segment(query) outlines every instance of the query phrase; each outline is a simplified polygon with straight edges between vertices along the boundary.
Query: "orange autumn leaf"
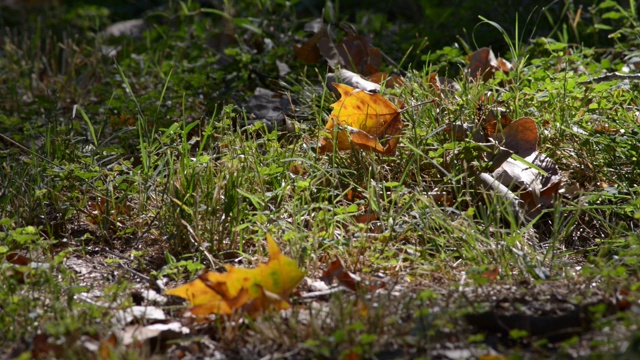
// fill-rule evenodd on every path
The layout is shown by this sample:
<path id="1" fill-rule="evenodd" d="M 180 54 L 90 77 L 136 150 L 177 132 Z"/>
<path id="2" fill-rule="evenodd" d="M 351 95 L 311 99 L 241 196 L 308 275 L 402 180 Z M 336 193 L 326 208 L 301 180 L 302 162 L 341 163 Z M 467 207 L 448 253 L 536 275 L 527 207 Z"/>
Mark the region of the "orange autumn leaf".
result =
<path id="1" fill-rule="evenodd" d="M 399 140 L 398 136 L 401 132 L 403 124 L 398 108 L 388 100 L 376 93 L 370 93 L 359 89 L 355 89 L 347 85 L 334 83 L 334 85 L 341 95 L 340 100 L 331 105 L 333 109 L 326 127 L 326 132 L 320 142 L 318 153 L 332 152 L 337 146 L 337 150 L 343 150 L 360 149 L 373 151 L 383 154 L 395 154 L 396 147 Z M 336 131 L 335 137 L 338 145 L 334 147 L 334 127 Z"/>
<path id="2" fill-rule="evenodd" d="M 165 294 L 177 296 L 187 299 L 192 307 L 190 313 L 197 316 L 206 316 L 212 314 L 223 314 L 227 315 L 238 309 L 244 309 L 247 313 L 252 314 L 271 309 L 281 310 L 290 307 L 287 301 L 290 294 L 304 276 L 304 272 L 300 270 L 294 260 L 283 255 L 272 237 L 267 233 L 267 238 L 270 260 L 254 269 L 239 268 L 226 264 L 227 273 L 203 272 L 196 280 L 176 288 L 167 290 Z"/>

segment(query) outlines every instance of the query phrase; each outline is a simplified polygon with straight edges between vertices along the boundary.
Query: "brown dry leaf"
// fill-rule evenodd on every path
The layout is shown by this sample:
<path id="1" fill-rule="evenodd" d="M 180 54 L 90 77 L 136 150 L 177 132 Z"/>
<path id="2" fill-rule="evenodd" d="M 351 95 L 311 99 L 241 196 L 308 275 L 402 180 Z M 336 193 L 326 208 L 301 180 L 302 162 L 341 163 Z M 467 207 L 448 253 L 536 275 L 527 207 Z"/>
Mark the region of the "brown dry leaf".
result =
<path id="1" fill-rule="evenodd" d="M 493 137 L 502 131 L 512 123 L 512 119 L 510 117 L 507 112 L 501 109 L 497 109 L 495 110 L 490 110 L 487 114 L 481 121 L 482 127 L 486 136 Z M 500 114 L 500 118 L 497 119 L 496 111 Z"/>
<path id="2" fill-rule="evenodd" d="M 298 163 L 290 165 L 288 171 L 293 175 L 299 176 L 304 175 L 307 173 L 307 169 L 302 165 Z"/>
<path id="3" fill-rule="evenodd" d="M 380 220 L 379 219 L 379 213 L 375 212 L 366 212 L 363 214 L 356 215 L 355 214 L 354 219 L 357 223 L 364 224 L 368 224 L 374 221 Z"/>
<path id="4" fill-rule="evenodd" d="M 428 84 L 430 84 L 433 89 L 434 89 L 436 93 L 440 94 L 442 91 L 442 87 L 441 83 L 440 78 L 437 73 L 431 73 L 431 74 L 427 76 L 426 80 Z"/>
<path id="5" fill-rule="evenodd" d="M 466 58 L 469 62 L 468 75 L 473 81 L 482 78 L 485 82 L 491 79 L 498 70 L 507 73 L 513 69 L 512 65 L 502 58 L 496 58 L 492 50 L 486 47 L 477 50 Z"/>
<path id="6" fill-rule="evenodd" d="M 385 88 L 392 88 L 403 85 L 404 81 L 402 77 L 395 75 L 387 73 L 381 72 L 377 72 L 370 75 L 366 78 L 367 80 L 377 84 L 381 84 L 385 83 Z"/>
<path id="7" fill-rule="evenodd" d="M 527 117 L 512 121 L 505 112 L 501 112 L 500 125 L 496 119 L 495 111 L 491 110 L 483 120 L 485 133 L 489 137 L 494 139 L 500 145 L 493 159 L 492 174 L 487 176 L 496 180 L 504 186 L 503 190 L 509 193 L 504 197 L 521 201 L 522 213 L 522 220 L 526 216 L 529 220 L 540 214 L 542 210 L 550 207 L 553 203 L 560 188 L 561 183 L 558 169 L 555 163 L 547 157 L 537 152 L 537 145 L 539 134 L 537 127 L 533 119 Z M 527 161 L 543 170 L 546 174 L 539 171 L 535 168 L 528 166 Z M 510 156 L 514 154 L 519 156 L 527 162 L 519 161 Z M 460 132 L 465 135 L 469 130 L 463 128 Z"/>
<path id="8" fill-rule="evenodd" d="M 351 273 L 346 270 L 341 260 L 338 258 L 329 264 L 328 269 L 323 272 L 321 279 L 323 281 L 328 285 L 329 285 L 333 282 L 333 278 L 337 280 L 339 284 L 353 291 L 358 291 L 361 287 L 361 279 L 354 274 Z"/>
<path id="9" fill-rule="evenodd" d="M 26 266 L 30 264 L 32 260 L 29 258 L 18 253 L 14 252 L 13 252 L 11 253 L 10 253 L 5 256 L 6 260 L 7 261 L 12 264 L 20 266 Z"/>
<path id="10" fill-rule="evenodd" d="M 332 39 L 332 35 L 327 26 L 323 21 L 321 17 L 305 24 L 304 30 L 315 34 L 312 37 L 302 44 L 296 44 L 294 47 L 294 52 L 297 58 L 301 61 L 310 64 L 315 64 L 325 59 L 331 67 L 334 67 L 340 63 L 340 57 Z"/>
<path id="11" fill-rule="evenodd" d="M 512 64 L 501 57 L 500 56 L 497 60 L 498 68 L 503 72 L 507 73 L 513 70 L 514 68 Z"/>
<path id="12" fill-rule="evenodd" d="M 347 201 L 354 202 L 358 200 L 361 200 L 366 198 L 364 194 L 361 191 L 357 190 L 349 189 L 345 194 L 345 198 Z"/>
<path id="13" fill-rule="evenodd" d="M 360 360 L 361 358 L 359 354 L 357 352 L 353 351 L 350 351 L 344 355 L 342 359 L 343 360 Z"/>
<path id="14" fill-rule="evenodd" d="M 430 90 L 434 96 L 445 99 L 444 98 L 455 95 L 458 91 L 462 90 L 456 81 L 437 75 L 437 73 L 432 73 L 426 77 L 426 83 L 430 85 Z"/>
<path id="15" fill-rule="evenodd" d="M 337 47 L 338 54 L 340 55 L 341 61 L 341 65 L 345 68 L 363 75 L 370 75 L 378 72 L 382 64 L 382 54 L 379 48 L 371 47 L 371 40 L 353 33 L 349 33 Z"/>
<path id="16" fill-rule="evenodd" d="M 495 135 L 495 140 L 504 147 L 512 151 L 516 154 L 524 158 L 529 156 L 537 149 L 537 145 L 539 134 L 537 126 L 532 118 L 525 117 L 509 123 L 503 128 L 502 132 Z"/>
<path id="17" fill-rule="evenodd" d="M 620 129 L 614 127 L 607 124 L 599 123 L 597 123 L 593 125 L 593 129 L 595 132 L 602 133 L 610 134 L 614 135 L 619 133 Z"/>
<path id="18" fill-rule="evenodd" d="M 318 46 L 319 41 L 324 37 L 328 36 L 327 35 L 326 31 L 320 31 L 313 36 L 303 44 L 296 44 L 294 48 L 294 52 L 296 56 L 299 60 L 308 64 L 315 64 L 321 61 L 323 57 Z"/>
<path id="19" fill-rule="evenodd" d="M 21 267 L 28 266 L 32 261 L 31 259 L 16 252 L 12 252 L 5 256 L 7 262 L 17 266 L 17 267 Z M 6 276 L 12 278 L 16 281 L 21 284 L 25 282 L 25 272 L 19 268 L 13 267 L 10 269 L 8 269 Z"/>
<path id="20" fill-rule="evenodd" d="M 394 155 L 403 124 L 398 108 L 392 103 L 379 94 L 370 93 L 342 84 L 333 83 L 341 95 L 340 100 L 331 105 L 333 109 L 326 127 L 326 132 L 320 142 L 318 153 L 332 152 L 336 148 L 333 143 L 334 133 L 334 127 L 338 127 L 336 136 L 337 142 L 337 150 L 345 150 L 358 149 L 369 150 L 384 154 Z"/>
<path id="21" fill-rule="evenodd" d="M 97 358 L 101 360 L 106 360 L 113 359 L 115 354 L 113 353 L 118 345 L 118 339 L 115 334 L 111 334 L 106 338 L 101 340 L 99 344 L 98 349 Z"/>
<path id="22" fill-rule="evenodd" d="M 491 282 L 495 281 L 497 277 L 499 274 L 499 270 L 498 266 L 493 266 L 493 267 L 485 271 L 481 274 L 482 278 L 483 278 Z"/>
<path id="23" fill-rule="evenodd" d="M 319 62 L 323 59 L 333 68 L 341 67 L 363 75 L 370 75 L 378 72 L 382 64 L 382 53 L 380 49 L 372 46 L 370 38 L 358 35 L 351 29 L 346 29 L 346 34 L 338 45 L 334 41 L 334 33 L 320 18 L 305 24 L 305 31 L 312 32 L 315 34 L 304 43 L 295 45 L 294 52 L 299 60 L 309 64 L 315 64 Z"/>
<path id="24" fill-rule="evenodd" d="M 485 354 L 487 355 L 482 355 L 478 357 L 478 360 L 508 360 L 508 358 L 502 355 L 496 354 Z"/>
<path id="25" fill-rule="evenodd" d="M 118 129 L 122 127 L 131 127 L 136 126 L 136 120 L 133 116 L 123 115 L 118 116 L 110 115 L 109 118 L 109 122 L 111 126 L 115 129 Z"/>
<path id="26" fill-rule="evenodd" d="M 453 195 L 442 192 L 430 192 L 426 195 L 430 198 L 437 204 L 441 206 L 452 206 L 453 204 Z"/>
<path id="27" fill-rule="evenodd" d="M 116 221 L 118 217 L 128 215 L 131 211 L 131 206 L 125 199 L 124 204 L 116 202 L 108 201 L 104 196 L 99 196 L 97 202 L 89 202 L 87 206 L 87 212 L 90 216 L 88 220 L 91 224 L 98 224 L 106 215 L 111 221 Z"/>
<path id="28" fill-rule="evenodd" d="M 279 310 L 289 308 L 288 299 L 290 294 L 304 276 L 304 272 L 300 270 L 294 260 L 282 255 L 277 245 L 271 236 L 267 233 L 267 239 L 270 257 L 268 263 L 259 265 L 256 269 L 237 268 L 226 264 L 227 273 L 204 272 L 199 278 L 190 283 L 165 291 L 166 294 L 178 296 L 187 299 L 192 307 L 190 311 L 194 316 L 206 316 L 212 314 L 229 314 L 246 306 L 251 309 L 250 314 L 273 309 Z"/>
<path id="29" fill-rule="evenodd" d="M 41 333 L 34 336 L 32 340 L 31 357 L 36 359 L 47 358 L 63 358 L 63 355 L 65 352 L 64 346 L 58 343 L 54 337 L 49 335 L 45 333 Z"/>
<path id="30" fill-rule="evenodd" d="M 384 283 L 370 285 L 368 286 L 356 275 L 346 270 L 341 260 L 338 258 L 330 263 L 328 268 L 323 273 L 321 279 L 324 282 L 329 286 L 335 278 L 338 282 L 338 283 L 346 288 L 355 292 L 371 292 L 384 287 Z"/>

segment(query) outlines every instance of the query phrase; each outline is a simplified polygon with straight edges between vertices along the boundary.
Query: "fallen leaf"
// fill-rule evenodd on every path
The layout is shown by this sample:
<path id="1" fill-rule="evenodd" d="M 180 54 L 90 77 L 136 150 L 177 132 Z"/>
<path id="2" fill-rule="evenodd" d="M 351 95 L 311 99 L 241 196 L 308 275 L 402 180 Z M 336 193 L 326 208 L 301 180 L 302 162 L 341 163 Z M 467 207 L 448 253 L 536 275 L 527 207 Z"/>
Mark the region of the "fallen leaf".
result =
<path id="1" fill-rule="evenodd" d="M 360 280 L 356 275 L 352 274 L 345 269 L 342 261 L 338 258 L 329 264 L 329 266 L 323 273 L 321 279 L 323 281 L 329 286 L 335 278 L 339 284 L 353 291 L 357 291 Z"/>
<path id="2" fill-rule="evenodd" d="M 478 50 L 468 56 L 467 60 L 469 61 L 468 75 L 473 81 L 481 78 L 485 81 L 489 80 L 494 76 L 497 71 L 501 71 L 507 73 L 513 69 L 513 66 L 508 62 L 502 58 L 496 58 L 493 52 L 490 48 L 485 47 Z"/>
<path id="3" fill-rule="evenodd" d="M 282 255 L 277 245 L 271 236 L 267 233 L 267 238 L 270 260 L 254 269 L 239 268 L 226 264 L 227 273 L 204 272 L 194 281 L 176 288 L 165 291 L 165 294 L 178 296 L 188 300 L 191 306 L 190 313 L 196 316 L 206 316 L 212 314 L 223 314 L 227 315 L 245 306 L 250 307 L 249 315 L 270 309 L 287 309 L 289 305 L 287 301 L 292 290 L 297 286 L 304 276 L 304 272 L 300 270 L 294 260 Z"/>
<path id="4" fill-rule="evenodd" d="M 323 57 L 320 51 L 318 44 L 321 38 L 328 36 L 325 31 L 317 33 L 304 43 L 302 44 L 296 44 L 294 48 L 294 52 L 296 56 L 299 60 L 308 64 L 315 64 L 322 60 Z"/>
<path id="5" fill-rule="evenodd" d="M 331 68 L 335 69 L 341 66 L 341 58 L 338 52 L 337 48 L 328 31 L 327 31 L 325 36 L 321 37 L 318 41 L 318 47 L 321 54 Z"/>
<path id="6" fill-rule="evenodd" d="M 502 355 L 496 354 L 486 354 L 478 357 L 478 360 L 508 360 L 508 358 Z"/>
<path id="7" fill-rule="evenodd" d="M 537 149 L 537 145 L 539 134 L 537 127 L 533 119 L 526 117 L 524 117 L 508 124 L 503 128 L 502 132 L 495 135 L 495 139 L 498 143 L 522 157 L 525 158 L 532 154 Z"/>
<path id="8" fill-rule="evenodd" d="M 131 205 L 125 200 L 123 204 L 121 200 L 111 201 L 102 196 L 99 196 L 97 201 L 88 203 L 87 208 L 87 212 L 90 216 L 87 220 L 92 224 L 105 224 L 105 226 L 116 226 L 119 217 L 128 215 L 131 211 Z"/>
<path id="9" fill-rule="evenodd" d="M 331 105 L 333 109 L 326 127 L 326 132 L 321 140 L 318 150 L 319 154 L 335 150 L 333 140 L 334 127 L 338 127 L 336 137 L 338 150 L 347 150 L 356 149 L 371 150 L 383 154 L 395 154 L 397 144 L 399 140 L 398 136 L 401 132 L 403 124 L 398 108 L 392 103 L 379 94 L 366 92 L 343 84 L 333 83 L 341 95 L 340 100 Z"/>
<path id="10" fill-rule="evenodd" d="M 501 109 L 497 109 L 495 110 L 491 110 L 482 118 L 481 123 L 486 136 L 491 137 L 495 136 L 509 126 L 513 122 L 507 112 Z M 499 114 L 499 119 L 497 119 L 497 113 Z"/>
<path id="11" fill-rule="evenodd" d="M 340 68 L 350 70 L 363 75 L 370 75 L 378 72 L 382 64 L 382 53 L 380 49 L 372 46 L 370 37 L 359 36 L 352 28 L 346 27 L 342 28 L 346 34 L 342 37 L 342 41 L 339 43 L 334 42 L 335 35 L 334 28 L 327 26 L 320 17 L 306 24 L 304 30 L 310 32 L 314 32 L 313 36 L 303 43 L 295 45 L 294 52 L 298 60 L 310 64 L 315 64 L 319 62 L 323 59 L 334 69 Z"/>
<path id="12" fill-rule="evenodd" d="M 498 266 L 493 266 L 493 267 L 485 271 L 481 274 L 482 278 L 483 278 L 491 282 L 495 280 L 499 274 L 499 270 Z"/>
<path id="13" fill-rule="evenodd" d="M 61 358 L 65 352 L 64 346 L 57 342 L 55 338 L 45 333 L 41 333 L 36 335 L 32 339 L 32 345 L 31 354 L 32 358 L 38 359 L 43 358 Z"/>
<path id="14" fill-rule="evenodd" d="M 379 48 L 373 47 L 370 40 L 354 33 L 349 33 L 337 47 L 338 53 L 341 59 L 341 65 L 345 68 L 363 75 L 370 75 L 378 72 L 382 64 L 382 54 Z"/>
<path id="15" fill-rule="evenodd" d="M 558 167 L 551 159 L 537 152 L 537 145 L 539 134 L 537 127 L 533 119 L 525 117 L 508 124 L 503 130 L 494 137 L 497 142 L 520 157 L 543 170 L 546 174 L 542 173 L 536 169 L 528 166 L 520 161 L 510 158 L 505 161 L 493 172 L 492 176 L 497 179 L 504 185 L 519 191 L 519 197 L 524 203 L 529 217 L 535 217 L 544 209 L 549 207 L 553 202 L 561 184 Z"/>
<path id="16" fill-rule="evenodd" d="M 16 281 L 21 284 L 25 283 L 25 271 L 28 271 L 28 269 L 23 268 L 27 266 L 33 261 L 31 259 L 16 252 L 13 252 L 5 255 L 6 261 L 16 266 L 9 269 L 6 276 L 12 278 Z"/>
<path id="17" fill-rule="evenodd" d="M 507 73 L 513 70 L 514 68 L 512 64 L 501 57 L 500 56 L 497 60 L 498 68 L 502 71 L 506 73 Z"/>
<path id="18" fill-rule="evenodd" d="M 355 214 L 354 219 L 357 223 L 364 224 L 368 224 L 374 221 L 380 220 L 379 219 L 379 213 L 369 211 L 362 214 L 356 215 Z"/>
<path id="19" fill-rule="evenodd" d="M 437 97 L 444 98 L 455 95 L 455 93 L 461 91 L 460 87 L 454 80 L 450 79 L 440 76 L 439 77 L 437 73 L 433 73 L 426 77 L 426 82 L 430 85 L 430 89 L 433 95 Z"/>
<path id="20" fill-rule="evenodd" d="M 296 176 L 300 175 L 305 175 L 307 172 L 306 168 L 301 164 L 297 163 L 290 165 L 288 170 L 292 175 L 296 175 Z"/>
<path id="21" fill-rule="evenodd" d="M 103 360 L 113 359 L 115 350 L 118 345 L 118 339 L 115 334 L 112 334 L 106 338 L 101 340 L 99 344 L 97 356 L 98 359 Z"/>
<path id="22" fill-rule="evenodd" d="M 18 253 L 14 252 L 7 254 L 5 257 L 8 262 L 15 265 L 22 266 L 26 266 L 30 264 L 31 263 L 31 259 Z"/>
<path id="23" fill-rule="evenodd" d="M 384 83 L 386 88 L 393 88 L 397 86 L 400 86 L 404 84 L 404 80 L 399 76 L 386 73 L 382 72 L 377 72 L 372 74 L 366 78 L 367 80 L 380 85 Z"/>
<path id="24" fill-rule="evenodd" d="M 359 354 L 356 352 L 352 350 L 353 351 L 350 351 L 343 356 L 342 360 L 359 360 L 360 358 Z"/>
<path id="25" fill-rule="evenodd" d="M 365 199 L 366 197 L 361 191 L 357 190 L 349 189 L 345 194 L 345 199 L 348 201 L 353 202 L 359 200 Z"/>
<path id="26" fill-rule="evenodd" d="M 308 32 L 312 32 L 315 34 L 302 44 L 296 44 L 294 48 L 294 52 L 298 60 L 310 64 L 315 64 L 324 59 L 333 68 L 340 64 L 341 59 L 332 38 L 332 33 L 321 17 L 305 24 L 304 30 Z"/>
<path id="27" fill-rule="evenodd" d="M 346 270 L 341 260 L 338 258 L 330 263 L 328 268 L 323 273 L 321 279 L 324 282 L 329 286 L 335 278 L 338 283 L 346 288 L 355 292 L 359 292 L 363 291 L 368 292 L 372 292 L 385 286 L 384 283 L 375 284 L 367 286 L 358 276 Z"/>
<path id="28" fill-rule="evenodd" d="M 255 89 L 254 94 L 248 101 L 248 103 L 242 106 L 245 111 L 246 117 L 239 118 L 237 123 L 240 128 L 253 125 L 259 122 L 264 124 L 268 132 L 276 131 L 294 131 L 288 127 L 287 118 L 295 113 L 295 100 L 288 96 L 259 87 Z"/>

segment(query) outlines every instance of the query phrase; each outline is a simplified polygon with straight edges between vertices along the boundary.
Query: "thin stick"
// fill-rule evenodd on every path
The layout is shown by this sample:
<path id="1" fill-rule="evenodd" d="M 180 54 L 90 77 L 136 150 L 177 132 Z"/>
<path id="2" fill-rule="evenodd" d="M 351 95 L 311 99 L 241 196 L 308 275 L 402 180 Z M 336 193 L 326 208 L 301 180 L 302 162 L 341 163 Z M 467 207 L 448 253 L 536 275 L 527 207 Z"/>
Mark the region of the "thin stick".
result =
<path id="1" fill-rule="evenodd" d="M 220 263 L 215 261 L 211 254 L 209 254 L 209 253 L 203 245 L 201 240 L 200 239 L 189 224 L 185 221 L 181 219 L 182 224 L 185 226 L 190 234 L 190 240 L 202 251 L 203 251 L 206 256 L 210 262 L 212 267 L 215 266 L 220 265 Z"/>
<path id="2" fill-rule="evenodd" d="M 578 82 L 579 85 L 583 85 L 595 83 L 599 83 L 614 80 L 621 80 L 640 81 L 640 74 L 623 74 L 616 72 L 610 73 L 597 77 L 584 81 Z"/>
<path id="3" fill-rule="evenodd" d="M 5 135 L 1 133 L 0 134 L 0 138 L 8 142 L 16 147 L 20 150 L 30 155 L 36 156 L 38 158 L 48 163 L 53 165 L 57 165 L 56 163 L 45 157 L 29 149 L 23 145 Z"/>
<path id="4" fill-rule="evenodd" d="M 403 113 L 411 109 L 422 106 L 427 104 L 432 103 L 437 101 L 437 99 L 430 99 L 432 100 L 425 101 L 415 104 L 409 106 L 398 111 L 398 113 Z"/>

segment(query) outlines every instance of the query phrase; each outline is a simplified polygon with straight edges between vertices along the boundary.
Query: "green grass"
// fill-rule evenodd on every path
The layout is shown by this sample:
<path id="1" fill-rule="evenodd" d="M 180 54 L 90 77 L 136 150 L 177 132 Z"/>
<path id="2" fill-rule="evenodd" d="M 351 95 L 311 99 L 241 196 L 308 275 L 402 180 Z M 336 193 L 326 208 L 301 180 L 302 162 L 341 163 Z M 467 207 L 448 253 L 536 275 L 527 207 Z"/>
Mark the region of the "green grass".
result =
<path id="1" fill-rule="evenodd" d="M 638 314 L 620 301 L 637 308 L 640 208 L 638 81 L 587 82 L 605 72 L 619 71 L 638 44 L 636 12 L 602 3 L 592 13 L 610 15 L 592 18 L 595 23 L 559 23 L 549 37 L 523 41 L 532 29 L 507 32 L 515 24 L 479 23 L 495 32 L 496 45 L 511 49 L 511 59 L 519 59 L 516 71 L 485 82 L 466 81 L 459 67 L 466 62 L 462 41 L 455 48 L 402 50 L 414 62 L 405 64 L 405 86 L 384 91 L 409 105 L 434 99 L 435 92 L 424 79 L 434 71 L 451 76 L 462 90 L 404 113 L 405 127 L 395 158 L 355 150 L 318 156 L 314 148 L 336 97 L 324 89 L 326 65 L 308 66 L 296 60 L 292 48 L 306 35 L 294 8 L 280 3 L 257 6 L 248 3 L 207 11 L 194 2 L 172 2 L 146 12 L 147 30 L 137 38 L 103 39 L 97 32 L 110 22 L 108 8 L 80 6 L 47 9 L 49 16 L 15 12 L 26 19 L 18 26 L 10 16 L 1 15 L 0 45 L 0 260 L 0 338 L 5 356 L 38 357 L 38 351 L 65 358 L 93 358 L 124 325 L 113 322 L 116 312 L 136 304 L 160 305 L 170 319 L 186 323 L 193 331 L 177 340 L 159 340 L 136 347 L 117 342 L 111 358 L 172 357 L 182 352 L 212 355 L 212 348 L 230 357 L 257 358 L 271 354 L 294 358 L 402 357 L 409 358 L 441 356 L 448 345 L 481 356 L 493 349 L 508 357 L 635 356 Z M 341 293 L 314 301 L 296 298 L 292 311 L 250 319 L 216 320 L 200 326 L 180 318 L 176 304 L 151 300 L 140 294 L 189 281 L 203 268 L 219 269 L 223 263 L 252 267 L 263 259 L 266 231 L 272 233 L 285 253 L 294 258 L 314 282 L 334 257 L 340 257 L 348 269 L 369 281 L 384 279 L 388 287 L 371 294 Z M 556 161 L 567 191 L 530 224 L 519 224 L 508 201 L 484 191 L 478 176 L 487 170 L 486 149 L 469 139 L 455 140 L 441 126 L 450 123 L 474 123 L 489 106 L 502 107 L 513 117 L 532 116 L 540 130 L 539 151 Z M 507 334 L 475 330 L 464 317 L 494 309 L 510 314 L 557 315 L 568 304 L 585 307 L 592 327 L 579 335 L 555 342 L 521 329 Z M 257 86 L 294 97 L 297 105 L 288 128 L 270 132 L 242 109 Z M 589 48 L 569 42 L 607 30 L 603 24 L 620 25 L 608 47 Z M 377 220 L 363 225 L 354 219 L 366 209 L 380 214 Z M 33 260 L 30 265 L 12 265 L 6 255 L 17 252 Z M 120 48 L 114 60 L 100 52 L 106 44 Z M 276 59 L 292 67 L 290 74 L 279 76 Z M 487 279 L 488 272 L 498 267 L 498 279 Z M 303 295 L 313 289 L 304 281 L 300 288 Z M 374 33 L 377 40 L 391 35 Z"/>

